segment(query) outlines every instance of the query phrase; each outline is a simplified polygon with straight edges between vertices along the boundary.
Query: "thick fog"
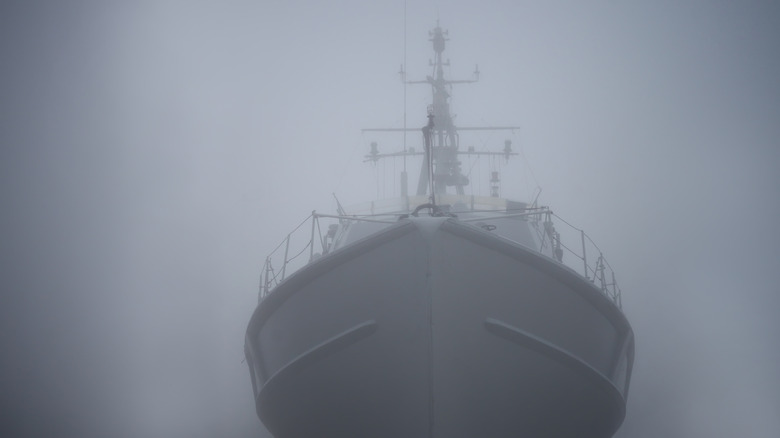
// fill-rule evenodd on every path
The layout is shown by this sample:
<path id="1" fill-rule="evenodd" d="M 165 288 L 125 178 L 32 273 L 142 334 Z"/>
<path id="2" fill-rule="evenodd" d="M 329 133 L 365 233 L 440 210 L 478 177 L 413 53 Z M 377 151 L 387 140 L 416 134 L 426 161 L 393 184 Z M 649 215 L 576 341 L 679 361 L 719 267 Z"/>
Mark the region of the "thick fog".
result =
<path id="1" fill-rule="evenodd" d="M 211 2 L 3 1 L 0 9 L 0 200 L 2 296 L 0 303 L 0 435 L 19 437 L 234 437 L 267 436 L 255 415 L 248 370 L 243 361 L 243 332 L 256 303 L 259 268 L 267 253 L 312 210 L 335 212 L 332 192 L 347 206 L 393 191 L 376 185 L 373 166 L 361 162 L 372 138 L 360 128 L 403 126 L 404 97 L 397 71 L 404 60 L 404 1 L 281 2 L 264 0 Z M 780 213 L 780 8 L 776 2 L 608 2 L 420 1 L 408 5 L 406 67 L 410 79 L 424 79 L 432 53 L 428 33 L 438 18 L 451 37 L 444 56 L 451 59 L 450 78 L 467 79 L 478 63 L 481 82 L 453 89 L 452 106 L 458 125 L 520 125 L 513 144 L 524 156 L 504 168 L 503 195 L 526 199 L 542 187 L 540 201 L 574 224 L 586 229 L 608 256 L 623 290 L 623 308 L 636 333 L 636 360 L 626 419 L 617 437 L 780 437 L 780 235 L 777 218 Z M 430 89 L 410 86 L 407 97 L 408 126 L 423 126 Z M 501 149 L 503 135 L 485 136 L 477 147 Z M 402 138 L 382 137 L 382 152 L 397 150 Z M 419 138 L 409 135 L 409 145 L 419 147 Z"/>

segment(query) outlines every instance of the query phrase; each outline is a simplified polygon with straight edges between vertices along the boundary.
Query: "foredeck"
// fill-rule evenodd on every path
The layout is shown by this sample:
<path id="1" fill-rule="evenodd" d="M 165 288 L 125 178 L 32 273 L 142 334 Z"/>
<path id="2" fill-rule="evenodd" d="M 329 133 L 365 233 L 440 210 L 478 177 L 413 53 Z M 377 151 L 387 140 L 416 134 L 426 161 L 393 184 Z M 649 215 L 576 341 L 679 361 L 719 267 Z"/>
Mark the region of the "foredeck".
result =
<path id="1" fill-rule="evenodd" d="M 450 194 L 438 196 L 437 200 L 443 211 L 452 216 L 453 220 L 474 225 L 508 240 L 532 249 L 574 270 L 600 288 L 617 306 L 621 307 L 621 291 L 617 283 L 614 271 L 601 250 L 585 231 L 570 224 L 546 206 L 536 207 L 524 203 L 503 198 Z M 263 299 L 282 281 L 298 269 L 318 259 L 394 224 L 428 202 L 428 198 L 424 196 L 409 196 L 365 203 L 350 207 L 339 214 L 324 214 L 314 211 L 283 239 L 265 260 L 261 274 L 259 300 Z M 423 209 L 417 214 L 428 215 L 427 209 Z"/>

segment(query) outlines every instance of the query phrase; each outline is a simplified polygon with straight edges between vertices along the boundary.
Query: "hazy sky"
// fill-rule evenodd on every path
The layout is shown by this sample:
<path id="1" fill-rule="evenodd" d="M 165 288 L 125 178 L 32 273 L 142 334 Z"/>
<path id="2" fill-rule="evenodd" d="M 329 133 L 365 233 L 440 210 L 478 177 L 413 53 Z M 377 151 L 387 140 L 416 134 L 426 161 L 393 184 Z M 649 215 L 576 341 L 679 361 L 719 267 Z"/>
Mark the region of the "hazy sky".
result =
<path id="1" fill-rule="evenodd" d="M 3 436 L 151 437 L 262 436 L 243 354 L 243 332 L 255 305 L 259 267 L 265 256 L 310 210 L 333 211 L 332 192 L 346 205 L 372 199 L 393 188 L 377 188 L 372 167 L 360 161 L 373 137 L 359 133 L 362 127 L 403 126 L 403 91 L 397 73 L 404 60 L 404 6 L 402 1 L 47 2 L 3 1 L 0 10 L 0 200 L 2 291 L 0 306 L 0 418 Z M 637 354 L 626 420 L 617 437 L 780 437 L 780 231 L 780 7 L 777 2 L 684 1 L 610 2 L 418 1 L 408 6 L 406 58 L 409 79 L 424 78 L 432 54 L 427 34 L 438 18 L 451 33 L 447 53 L 452 78 L 467 78 L 479 63 L 481 82 L 453 90 L 452 106 L 458 125 L 520 125 L 512 141 L 527 159 L 504 171 L 506 195 L 525 199 L 540 185 L 542 202 L 587 231 L 606 252 L 623 288 L 624 310 L 635 329 Z M 423 126 L 429 89 L 408 88 L 408 125 Z M 482 136 L 476 147 L 501 149 L 503 136 Z M 389 152 L 401 144 L 400 138 L 382 137 L 380 147 Z"/>

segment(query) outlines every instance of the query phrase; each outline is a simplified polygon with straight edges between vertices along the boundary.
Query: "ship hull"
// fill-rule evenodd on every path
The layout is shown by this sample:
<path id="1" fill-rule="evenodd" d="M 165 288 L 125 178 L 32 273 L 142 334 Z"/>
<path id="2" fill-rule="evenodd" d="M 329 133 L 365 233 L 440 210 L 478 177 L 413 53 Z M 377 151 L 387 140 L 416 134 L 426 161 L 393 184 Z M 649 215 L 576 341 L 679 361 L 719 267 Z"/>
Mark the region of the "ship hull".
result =
<path id="1" fill-rule="evenodd" d="M 254 385 L 258 415 L 276 438 L 333 436 L 416 437 L 532 436 L 537 437 L 610 437 L 623 420 L 633 353 L 633 333 L 623 314 L 593 284 L 556 261 L 479 228 L 440 218 L 413 218 L 324 257 L 292 275 L 258 306 L 247 331 L 247 352 Z"/>

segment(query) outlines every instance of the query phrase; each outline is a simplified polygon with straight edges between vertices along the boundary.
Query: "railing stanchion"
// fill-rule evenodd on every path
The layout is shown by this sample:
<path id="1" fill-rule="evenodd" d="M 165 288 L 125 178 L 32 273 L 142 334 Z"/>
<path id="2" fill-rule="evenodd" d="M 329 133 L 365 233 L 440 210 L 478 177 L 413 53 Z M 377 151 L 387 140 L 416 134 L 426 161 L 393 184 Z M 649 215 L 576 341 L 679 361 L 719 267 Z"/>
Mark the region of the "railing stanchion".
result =
<path id="1" fill-rule="evenodd" d="M 317 220 L 317 215 L 316 210 L 312 210 L 312 220 L 311 235 L 309 244 L 310 246 L 310 255 L 309 262 L 313 261 L 314 247 L 314 241 L 315 223 Z"/>
<path id="2" fill-rule="evenodd" d="M 289 245 L 291 234 L 288 234 L 286 240 L 285 250 L 283 263 L 281 276 L 281 280 L 284 280 L 286 270 L 288 253 L 289 249 Z"/>
<path id="3" fill-rule="evenodd" d="M 265 278 L 263 288 L 263 297 L 267 296 L 269 294 L 270 286 L 271 278 L 270 280 L 271 265 L 271 261 L 270 256 L 266 258 L 265 269 Z"/>
<path id="4" fill-rule="evenodd" d="M 617 302 L 619 298 L 618 299 L 617 287 L 616 282 L 615 275 L 614 271 L 611 271 L 612 280 L 613 298 L 614 301 Z"/>
<path id="5" fill-rule="evenodd" d="M 584 266 L 584 275 L 586 279 L 589 279 L 588 268 L 586 256 L 585 235 L 585 234 L 584 230 L 580 230 L 581 234 L 581 237 L 583 253 L 582 257 Z"/>
<path id="6" fill-rule="evenodd" d="M 605 270 L 606 268 L 604 262 L 604 258 L 602 253 L 600 252 L 597 266 L 598 272 L 598 277 L 600 282 L 600 286 L 604 294 L 608 296 L 608 291 L 606 281 Z"/>
<path id="7" fill-rule="evenodd" d="M 265 289 L 266 271 L 268 271 L 268 258 L 266 258 L 265 263 L 260 271 L 260 284 L 257 285 L 257 302 L 263 301 L 263 298 L 265 298 Z"/>

